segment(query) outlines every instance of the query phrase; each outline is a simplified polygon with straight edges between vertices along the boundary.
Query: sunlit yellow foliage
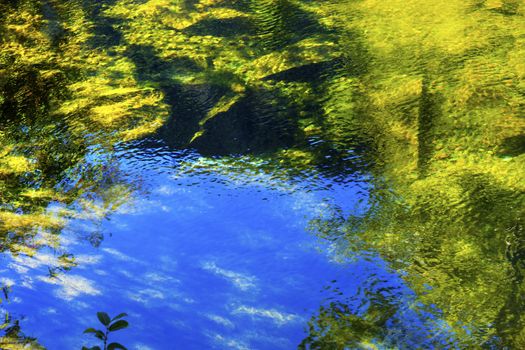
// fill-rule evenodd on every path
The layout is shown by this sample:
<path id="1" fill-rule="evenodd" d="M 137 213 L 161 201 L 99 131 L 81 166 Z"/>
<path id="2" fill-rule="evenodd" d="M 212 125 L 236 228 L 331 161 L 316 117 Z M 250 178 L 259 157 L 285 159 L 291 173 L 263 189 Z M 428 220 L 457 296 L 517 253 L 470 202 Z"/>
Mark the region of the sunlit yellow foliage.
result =
<path id="1" fill-rule="evenodd" d="M 10 336 L 0 337 L 0 345 L 2 349 L 9 350 L 28 350 L 26 349 L 35 350 L 41 350 L 46 349 L 34 341 L 25 340 Z"/>
<path id="2" fill-rule="evenodd" d="M 18 214 L 10 212 L 4 211 L 0 211 L 0 224 L 2 229 L 15 230 L 23 228 L 29 228 L 33 227 L 36 228 L 40 227 L 47 228 L 60 228 L 63 222 L 60 219 L 51 217 L 47 215 L 43 214 Z"/>
<path id="3" fill-rule="evenodd" d="M 144 86 L 134 78 L 136 65 L 121 54 L 125 47 L 116 47 L 111 51 L 90 47 L 89 41 L 94 39 L 94 24 L 83 1 L 66 1 L 52 0 L 45 3 L 52 15 L 48 18 L 42 13 L 42 4 L 38 1 L 21 0 L 16 3 L 0 3 L 2 14 L 0 25 L 0 108 L 6 106 L 0 113 L 4 119 L 0 136 L 0 196 L 3 206 L 0 212 L 0 230 L 2 234 L 9 232 L 23 236 L 32 233 L 59 230 L 73 214 L 67 210 L 58 211 L 55 216 L 45 210 L 50 201 L 74 202 L 82 190 L 77 188 L 67 193 L 55 188 L 56 174 L 82 161 L 83 150 L 91 144 L 98 143 L 110 148 L 114 143 L 138 138 L 156 131 L 167 118 L 167 110 L 162 92 Z M 113 190 L 94 183 L 87 188 L 92 191 L 106 191 L 103 198 L 109 202 L 101 204 L 109 212 L 125 202 L 124 189 L 115 194 Z M 20 242 L 16 251 L 27 254 L 35 249 Z M 14 243 L 6 241 L 12 248 Z M 47 178 L 49 172 L 54 174 Z"/>
<path id="4" fill-rule="evenodd" d="M 27 158 L 23 156 L 9 156 L 3 157 L 0 161 L 0 175 L 13 174 L 17 174 L 26 172 L 31 169 L 31 165 Z"/>
<path id="5" fill-rule="evenodd" d="M 32 199 L 48 199 L 61 200 L 65 200 L 65 196 L 59 193 L 52 189 L 44 188 L 46 189 L 28 189 L 20 193 L 21 196 L 26 197 Z"/>
<path id="6" fill-rule="evenodd" d="M 524 5 L 522 1 L 354 1 L 341 1 L 317 7 L 324 17 L 323 23 L 353 35 L 354 43 L 340 42 L 358 59 L 352 67 L 359 68 L 355 78 L 339 78 L 330 83 L 325 110 L 329 137 L 348 142 L 350 136 L 374 146 L 368 151 L 374 166 L 373 173 L 391 188 L 396 197 L 377 191 L 375 211 L 353 235 L 359 234 L 361 240 L 375 249 L 394 266 L 409 272 L 405 278 L 426 304 L 434 304 L 444 311 L 445 318 L 466 342 L 465 347 L 477 347 L 497 333 L 504 338 L 503 343 L 513 348 L 522 348 L 524 323 L 505 321 L 523 312 L 523 304 L 511 301 L 522 293 L 522 282 L 515 284 L 521 267 L 510 261 L 513 249 L 520 249 L 525 203 L 525 156 L 522 143 L 525 136 L 523 67 L 525 26 L 523 20 Z M 464 324 L 477 330 L 468 337 L 463 329 Z M 355 237 L 349 236 L 350 241 L 357 242 Z M 425 283 L 433 288 L 427 291 Z"/>

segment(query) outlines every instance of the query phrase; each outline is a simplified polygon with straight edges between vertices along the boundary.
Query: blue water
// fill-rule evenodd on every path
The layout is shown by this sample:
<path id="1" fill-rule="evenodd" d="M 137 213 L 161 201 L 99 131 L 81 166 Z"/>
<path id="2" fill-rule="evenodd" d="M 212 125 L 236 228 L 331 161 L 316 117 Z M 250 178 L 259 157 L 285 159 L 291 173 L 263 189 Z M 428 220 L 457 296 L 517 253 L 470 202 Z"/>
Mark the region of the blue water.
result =
<path id="1" fill-rule="evenodd" d="M 13 295 L 9 308 L 12 314 L 22 317 L 21 328 L 49 349 L 78 349 L 82 345 L 96 345 L 93 337 L 81 334 L 85 328 L 97 325 L 96 311 L 106 311 L 111 315 L 127 311 L 130 328 L 113 334 L 110 341 L 118 341 L 133 349 L 294 349 L 305 336 L 307 322 L 327 297 L 323 289 L 335 283 L 349 296 L 358 295 L 362 286 L 373 284 L 393 290 L 408 306 L 414 294 L 378 259 L 361 256 L 341 256 L 334 242 L 321 240 L 308 230 L 310 220 L 330 215 L 336 207 L 345 215 L 366 212 L 367 184 L 364 175 L 335 180 L 314 172 L 301 175 L 267 170 L 256 157 L 205 158 L 190 152 L 176 153 L 161 145 L 150 148 L 134 145 L 120 148 L 112 155 L 94 152 L 89 158 L 91 165 L 99 163 L 110 176 L 133 189 L 120 205 L 101 214 L 101 209 L 86 209 L 80 202 L 72 206 L 77 214 L 58 239 L 57 250 L 42 251 L 32 258 L 19 256 L 3 257 L 5 281 L 12 285 Z M 401 317 L 407 324 L 394 327 L 411 327 L 408 343 L 416 344 L 426 339 L 429 332 L 421 317 L 406 306 Z M 61 251 L 76 255 L 78 266 L 49 279 L 49 269 Z M 89 237 L 104 236 L 98 248 L 89 243 Z M 48 209 L 57 212 L 66 208 L 58 203 Z M 69 183 L 75 183 L 73 170 Z"/>

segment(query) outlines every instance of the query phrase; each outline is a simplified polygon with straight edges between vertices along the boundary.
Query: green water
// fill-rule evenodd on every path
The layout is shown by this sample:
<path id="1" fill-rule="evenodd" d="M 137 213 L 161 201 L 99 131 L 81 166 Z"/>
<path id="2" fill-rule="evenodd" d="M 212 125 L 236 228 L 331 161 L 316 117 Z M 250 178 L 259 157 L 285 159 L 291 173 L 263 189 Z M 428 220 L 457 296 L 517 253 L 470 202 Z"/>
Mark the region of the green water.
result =
<path id="1" fill-rule="evenodd" d="M 455 332 L 455 348 L 525 348 L 525 296 L 523 272 L 525 255 L 525 2 L 518 0 L 379 1 L 369 0 L 142 0 L 70 1 L 54 0 L 0 0 L 0 249 L 7 255 L 35 255 L 40 249 L 51 248 L 61 252 L 51 274 L 66 274 L 78 264 L 54 242 L 68 222 L 88 212 L 101 221 L 127 202 L 141 185 L 127 181 L 112 162 L 90 167 L 87 158 L 94 148 L 111 156 L 119 145 L 152 137 L 175 149 L 193 149 L 206 157 L 234 162 L 237 155 L 251 157 L 244 170 L 283 174 L 288 180 L 294 173 L 313 172 L 337 178 L 353 174 L 365 175 L 371 185 L 369 209 L 364 215 L 338 215 L 337 208 L 310 222 L 309 231 L 323 239 L 335 242 L 340 254 L 352 258 L 364 252 L 376 252 L 414 290 L 421 305 L 440 311 L 442 320 Z M 302 347 L 316 349 L 403 348 L 391 340 L 388 321 L 396 309 L 379 294 L 369 296 L 372 307 L 363 315 L 351 314 L 341 300 L 322 307 L 310 320 Z M 8 332 L 0 342 L 0 348 L 19 349 L 17 342 L 31 341 L 17 332 Z M 57 213 L 47 210 L 52 203 L 64 204 Z M 7 318 L 4 329 L 11 330 L 15 320 Z"/>

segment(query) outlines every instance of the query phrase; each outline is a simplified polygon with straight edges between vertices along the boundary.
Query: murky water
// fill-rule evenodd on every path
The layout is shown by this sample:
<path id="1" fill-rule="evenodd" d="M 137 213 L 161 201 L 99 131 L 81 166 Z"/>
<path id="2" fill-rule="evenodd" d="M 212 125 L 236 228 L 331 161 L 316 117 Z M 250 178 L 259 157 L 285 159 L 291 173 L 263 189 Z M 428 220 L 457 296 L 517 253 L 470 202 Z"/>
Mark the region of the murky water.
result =
<path id="1" fill-rule="evenodd" d="M 126 313 L 127 328 L 111 333 L 109 338 L 132 349 L 520 349 L 525 347 L 524 297 L 525 123 L 525 40 L 524 3 L 516 0 L 458 1 L 406 1 L 206 0 L 0 1 L 0 281 L 2 288 L 1 349 L 73 349 L 104 344 L 84 329 L 101 326 L 96 312 Z"/>

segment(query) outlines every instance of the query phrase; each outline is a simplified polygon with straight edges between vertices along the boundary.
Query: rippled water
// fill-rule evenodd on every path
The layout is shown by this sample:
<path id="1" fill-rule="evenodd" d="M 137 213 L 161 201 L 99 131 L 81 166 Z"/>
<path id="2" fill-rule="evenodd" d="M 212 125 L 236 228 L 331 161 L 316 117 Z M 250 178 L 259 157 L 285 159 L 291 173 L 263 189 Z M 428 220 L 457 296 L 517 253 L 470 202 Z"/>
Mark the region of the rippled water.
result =
<path id="1" fill-rule="evenodd" d="M 125 313 L 130 326 L 109 336 L 131 349 L 520 349 L 525 347 L 524 303 L 523 298 L 525 178 L 524 137 L 525 89 L 525 5 L 519 0 L 420 1 L 192 0 L 0 1 L 0 269 L 2 325 L 0 348 L 71 349 L 102 344 L 91 334 L 82 334 L 87 327 L 99 327 L 96 312 Z"/>
<path id="2" fill-rule="evenodd" d="M 355 177 L 340 181 L 317 174 L 305 177 L 287 175 L 276 169 L 273 174 L 260 170 L 246 170 L 255 160 L 239 156 L 235 160 L 211 159 L 189 152 L 178 152 L 158 143 L 145 142 L 117 150 L 110 163 L 124 174 L 122 180 L 128 183 L 140 182 L 140 187 L 125 204 L 101 221 L 95 220 L 96 214 L 85 209 L 63 229 L 58 239 L 60 248 L 75 256 L 77 266 L 66 273 L 50 277 L 49 266 L 56 258 L 56 251 L 45 249 L 31 257 L 16 256 L 5 259 L 4 280 L 18 290 L 10 311 L 23 316 L 24 329 L 49 348 L 74 348 L 84 341 L 81 333 L 96 310 L 103 309 L 114 314 L 125 309 L 133 326 L 133 333 L 115 338 L 135 349 L 180 349 L 227 348 L 288 349 L 297 346 L 305 336 L 306 323 L 321 304 L 344 293 L 349 308 L 366 311 L 367 296 L 361 294 L 364 288 L 370 293 L 383 292 L 386 298 L 396 299 L 399 309 L 395 317 L 398 323 L 387 326 L 394 333 L 406 327 L 413 331 L 401 341 L 409 347 L 427 342 L 427 336 L 446 343 L 448 330 L 430 313 L 420 314 L 413 306 L 415 295 L 381 259 L 373 254 L 347 255 L 338 252 L 338 243 L 315 239 L 306 229 L 311 221 L 330 215 L 363 214 L 367 209 L 368 185 L 365 178 Z M 95 151 L 88 156 L 92 163 L 106 163 L 108 157 Z M 62 205 L 56 202 L 47 209 L 57 213 Z M 87 243 L 97 237 L 105 237 L 93 247 Z"/>
<path id="3" fill-rule="evenodd" d="M 239 159 L 238 169 L 194 154 L 185 154 L 165 148 L 132 148 L 117 152 L 113 164 L 125 172 L 125 181 L 140 182 L 140 191 L 107 219 L 94 222 L 91 213 L 83 211 L 82 216 L 72 221 L 63 229 L 60 239 L 60 247 L 75 255 L 78 266 L 66 274 L 49 279 L 47 265 L 54 260 L 53 251 L 43 251 L 32 258 L 14 257 L 5 261 L 9 270 L 4 272 L 18 291 L 11 311 L 24 314 L 29 308 L 33 310 L 23 322 L 26 332 L 36 336 L 49 348 L 72 348 L 83 342 L 81 334 L 88 321 L 99 308 L 115 313 L 126 310 L 134 330 L 120 338 L 132 348 L 185 348 L 190 349 L 213 348 L 289 348 L 299 343 L 304 335 L 304 324 L 322 300 L 320 289 L 335 279 L 347 288 L 355 288 L 367 279 L 366 269 L 388 275 L 383 266 L 372 263 L 335 264 L 327 245 L 323 246 L 304 230 L 310 219 L 319 215 L 341 198 L 347 197 L 345 211 L 353 210 L 358 198 L 367 198 L 366 184 L 361 181 L 333 185 L 330 179 L 290 182 L 273 179 L 271 175 L 255 171 L 244 175 L 242 163 L 250 160 Z M 89 237 L 102 235 L 106 238 L 96 248 L 86 244 Z M 93 161 L 99 161 L 103 155 L 92 155 Z M 57 211 L 60 205 L 56 204 L 48 210 Z M 348 267 L 353 267 L 352 279 L 348 274 Z M 321 189 L 319 184 L 332 185 Z"/>

